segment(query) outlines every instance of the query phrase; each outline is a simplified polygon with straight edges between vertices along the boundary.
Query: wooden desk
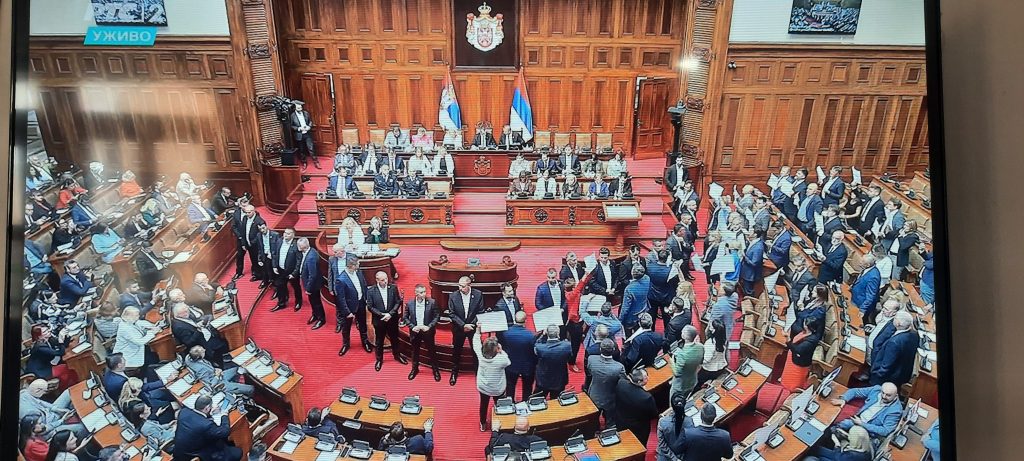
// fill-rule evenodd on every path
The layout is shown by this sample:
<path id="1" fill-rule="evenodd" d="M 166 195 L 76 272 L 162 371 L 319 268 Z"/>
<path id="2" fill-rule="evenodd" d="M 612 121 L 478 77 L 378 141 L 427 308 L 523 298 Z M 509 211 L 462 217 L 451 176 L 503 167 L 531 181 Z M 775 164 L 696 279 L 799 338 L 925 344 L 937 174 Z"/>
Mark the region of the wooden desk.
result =
<path id="1" fill-rule="evenodd" d="M 647 447 L 640 443 L 634 434 L 628 430 L 619 431 L 620 442 L 614 445 L 605 447 L 600 444 L 597 439 L 586 439 L 587 450 L 576 454 L 576 458 L 572 458 L 565 450 L 564 446 L 551 446 L 552 455 L 551 459 L 557 461 L 567 457 L 570 459 L 576 459 L 581 458 L 587 455 L 596 455 L 599 460 L 604 461 L 643 461 L 646 455 Z"/>
<path id="2" fill-rule="evenodd" d="M 273 443 L 269 445 L 268 454 L 272 460 L 283 461 L 315 461 L 321 452 L 315 450 L 316 438 L 307 436 L 299 443 L 291 453 L 285 453 L 280 450 L 285 443 L 284 436 L 284 432 Z M 386 453 L 375 450 L 371 456 L 369 461 L 384 461 L 386 458 Z M 426 456 L 420 455 L 410 455 L 410 461 L 426 461 Z M 339 460 L 352 460 L 356 459 L 347 456 L 336 458 Z M 378 440 L 366 440 L 375 448 Z M 341 445 L 342 449 L 348 445 Z"/>
<path id="3" fill-rule="evenodd" d="M 927 451 L 923 444 L 923 438 L 928 432 L 935 420 L 939 418 L 939 410 L 922 402 L 920 408 L 925 410 L 929 414 L 925 417 L 919 418 L 915 425 L 917 428 L 921 429 L 924 434 L 920 435 L 911 430 L 904 432 L 908 439 L 906 444 L 902 450 L 890 445 L 892 461 L 921 461 Z"/>
<path id="4" fill-rule="evenodd" d="M 803 459 L 802 457 L 811 447 L 796 437 L 794 431 L 783 425 L 778 433 L 784 438 L 783 443 L 773 449 L 765 445 L 760 452 L 765 461 L 797 461 Z M 820 407 L 812 417 L 827 427 L 833 424 L 843 408 L 831 404 L 829 400 L 838 396 L 845 392 L 847 388 L 838 384 L 833 384 L 833 389 L 828 398 L 823 398 L 817 393 L 814 400 Z M 790 412 L 789 404 L 800 392 L 796 392 L 788 399 L 785 408 L 779 411 Z M 809 420 L 803 424 L 810 424 Z M 742 451 L 737 449 L 737 454 Z"/>
<path id="5" fill-rule="evenodd" d="M 930 178 L 922 171 L 916 171 L 910 182 L 910 187 L 916 192 L 922 193 L 927 197 L 931 197 L 931 191 Z"/>
<path id="6" fill-rule="evenodd" d="M 93 434 L 95 440 L 101 447 L 126 445 L 135 447 L 141 451 L 147 444 L 146 438 L 141 435 L 130 443 L 121 436 L 122 427 L 117 424 L 104 426 Z M 81 418 L 100 408 L 95 403 L 95 397 L 102 393 L 101 388 L 92 389 L 91 399 L 87 400 L 83 398 L 83 393 L 86 388 L 86 382 L 82 381 L 71 386 L 68 391 L 73 406 L 77 415 Z M 120 413 L 109 399 L 102 408 L 107 413 Z M 132 461 L 151 461 L 143 458 L 141 453 L 129 459 Z M 171 456 L 161 451 L 159 460 L 170 460 Z"/>
<path id="7" fill-rule="evenodd" d="M 333 226 L 340 225 L 346 217 L 352 217 L 362 226 L 366 225 L 372 217 L 379 216 L 390 229 L 392 237 L 406 231 L 412 231 L 418 233 L 429 233 L 439 235 L 455 235 L 453 216 L 453 196 L 442 199 L 425 198 L 412 200 L 399 198 L 391 199 L 349 199 L 317 198 L 316 204 L 320 226 Z"/>
<path id="8" fill-rule="evenodd" d="M 510 150 L 504 149 L 486 150 L 453 149 L 448 151 L 452 156 L 455 163 L 456 182 L 460 189 L 469 188 L 502 188 L 507 189 L 510 181 L 508 175 L 511 164 L 518 154 L 522 153 L 527 160 L 535 161 L 541 157 L 540 153 L 535 151 Z M 604 161 L 612 157 L 612 152 L 599 152 L 598 157 Z M 557 152 L 551 151 L 548 158 L 557 158 Z"/>
<path id="9" fill-rule="evenodd" d="M 535 434 L 552 444 L 562 444 L 577 431 L 587 435 L 593 434 L 599 429 L 598 416 L 598 409 L 587 394 L 582 392 L 577 394 L 578 403 L 567 406 L 561 406 L 557 399 L 547 400 L 548 409 L 531 412 L 528 417 L 529 423 Z M 513 432 L 517 414 L 503 415 L 495 415 L 492 408 L 491 413 L 492 421 L 501 421 L 501 432 Z"/>
<path id="10" fill-rule="evenodd" d="M 328 415 L 338 423 L 339 430 L 350 440 L 356 439 L 366 441 L 375 447 L 380 438 L 384 436 L 394 422 L 401 421 L 407 431 L 414 435 L 424 433 L 424 425 L 427 420 L 434 417 L 435 411 L 433 407 L 423 406 L 420 414 L 414 415 L 400 412 L 401 400 L 392 401 L 388 409 L 383 411 L 369 408 L 370 395 L 362 395 L 355 404 L 348 404 L 335 399 L 327 409 Z"/>
<path id="11" fill-rule="evenodd" d="M 458 280 L 463 276 L 469 276 L 473 281 L 473 288 L 481 291 L 483 295 L 483 303 L 485 307 L 494 306 L 501 298 L 501 286 L 505 283 L 512 283 L 515 288 L 518 284 L 517 264 L 509 257 L 505 257 L 502 263 L 493 264 L 483 264 L 471 267 L 464 263 L 450 262 L 446 256 L 442 255 L 439 260 L 430 262 L 428 270 L 428 279 L 431 291 L 431 297 L 436 301 L 439 308 L 444 312 L 447 308 L 449 294 L 458 290 Z"/>
<path id="12" fill-rule="evenodd" d="M 636 226 L 641 218 L 639 204 L 640 200 L 547 200 L 546 199 L 506 199 L 506 234 L 520 236 L 542 236 L 549 235 L 553 238 L 563 238 L 568 234 L 577 237 L 592 237 L 599 238 L 616 237 L 616 251 L 625 251 L 624 241 L 627 234 L 635 234 Z M 609 216 L 608 207 L 633 207 L 636 211 L 636 215 L 626 218 Z"/>
<path id="13" fill-rule="evenodd" d="M 913 284 L 905 282 L 892 282 L 893 285 L 902 288 L 907 294 L 913 310 L 922 310 L 925 314 L 914 313 L 920 323 L 921 328 L 918 332 L 922 336 L 929 335 L 931 339 L 928 344 L 929 351 L 937 353 L 937 337 L 935 331 L 936 322 L 934 312 L 924 311 L 924 307 L 927 303 L 922 299 L 917 289 Z M 931 367 L 930 371 L 919 367 L 909 397 L 913 399 L 920 399 L 930 403 L 936 403 L 938 387 L 938 361 L 930 361 Z"/>
<path id="14" fill-rule="evenodd" d="M 396 244 L 387 243 L 379 245 L 382 253 L 374 254 L 366 254 L 360 257 L 360 269 L 370 284 L 374 279 L 376 272 L 381 271 L 390 274 L 391 279 L 395 279 L 398 274 L 393 262 L 394 258 L 384 253 L 389 250 L 398 249 L 400 254 L 400 247 Z M 314 243 L 320 255 L 321 273 L 326 276 L 330 257 L 333 253 L 333 245 L 338 242 L 338 229 L 327 229 L 319 232 Z M 334 299 L 329 293 L 325 283 L 324 288 L 324 295 Z"/>
<path id="15" fill-rule="evenodd" d="M 269 394 L 274 397 L 283 399 L 288 405 L 292 416 L 291 421 L 303 422 L 306 416 L 302 396 L 302 376 L 293 370 L 291 375 L 284 383 L 275 388 L 272 383 L 280 376 L 276 373 L 282 363 L 275 360 L 271 367 L 274 371 L 262 378 L 257 378 L 247 372 L 246 377 L 246 382 L 254 385 L 256 389 Z M 237 357 L 245 351 L 245 346 L 234 349 L 229 353 L 233 357 Z M 235 363 L 243 367 L 256 361 L 255 356 L 250 359 L 240 363 L 236 360 Z"/>
<path id="16" fill-rule="evenodd" d="M 767 380 L 768 376 L 753 369 L 746 377 L 736 373 L 731 376 L 737 380 L 736 386 L 732 389 L 727 391 L 722 386 L 725 377 L 730 375 L 725 375 L 716 379 L 703 389 L 695 391 L 694 405 L 699 409 L 706 405 L 701 395 L 709 388 L 715 388 L 717 393 L 720 397 L 716 404 L 725 412 L 716 418 L 715 423 L 721 424 L 729 420 L 756 397 L 757 393 Z M 765 365 L 761 364 L 765 368 L 769 368 Z"/>
<path id="17" fill-rule="evenodd" d="M 644 390 L 650 393 L 654 398 L 658 409 L 662 411 L 669 407 L 670 382 L 673 376 L 672 369 L 673 362 L 671 353 L 667 354 L 663 354 L 662 357 L 666 361 L 666 365 L 660 368 L 651 367 L 645 367 L 648 373 L 648 381 L 644 388 Z"/>
<path id="18" fill-rule="evenodd" d="M 88 203 L 96 213 L 101 215 L 105 213 L 108 208 L 116 204 L 120 199 L 117 193 L 118 188 L 116 184 L 112 184 L 108 183 L 93 191 L 90 190 Z M 25 234 L 26 240 L 31 240 L 38 244 L 48 252 L 51 243 L 51 239 L 55 224 L 55 220 L 50 219 L 33 232 Z M 59 185 L 48 189 L 44 193 L 44 197 L 50 205 L 57 206 L 57 201 L 60 189 Z M 59 211 L 59 218 L 70 217 L 69 213 L 71 209 L 64 209 Z M 76 174 L 76 180 L 81 181 L 81 175 Z M 83 236 L 83 243 L 85 239 Z"/>
<path id="19" fill-rule="evenodd" d="M 453 178 L 446 176 L 425 176 L 424 181 L 427 186 L 427 194 L 431 196 L 438 192 L 442 192 L 451 195 L 453 187 Z M 354 179 L 358 189 L 369 197 L 373 195 L 374 181 L 374 176 L 355 176 Z"/>

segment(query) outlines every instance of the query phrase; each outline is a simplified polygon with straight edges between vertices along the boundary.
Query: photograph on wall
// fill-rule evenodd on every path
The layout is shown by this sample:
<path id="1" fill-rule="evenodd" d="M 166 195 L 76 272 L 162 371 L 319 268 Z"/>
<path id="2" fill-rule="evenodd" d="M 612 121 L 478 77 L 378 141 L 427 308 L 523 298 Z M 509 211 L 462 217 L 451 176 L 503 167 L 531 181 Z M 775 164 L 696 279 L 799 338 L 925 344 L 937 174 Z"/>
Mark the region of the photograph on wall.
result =
<path id="1" fill-rule="evenodd" d="M 792 9 L 789 29 L 789 33 L 832 34 L 855 34 L 857 30 L 862 0 L 794 0 Z"/>
<path id="2" fill-rule="evenodd" d="M 92 0 L 94 18 L 97 25 L 130 25 L 163 26 L 168 26 L 164 0 L 137 0 L 133 1 L 115 0 Z"/>

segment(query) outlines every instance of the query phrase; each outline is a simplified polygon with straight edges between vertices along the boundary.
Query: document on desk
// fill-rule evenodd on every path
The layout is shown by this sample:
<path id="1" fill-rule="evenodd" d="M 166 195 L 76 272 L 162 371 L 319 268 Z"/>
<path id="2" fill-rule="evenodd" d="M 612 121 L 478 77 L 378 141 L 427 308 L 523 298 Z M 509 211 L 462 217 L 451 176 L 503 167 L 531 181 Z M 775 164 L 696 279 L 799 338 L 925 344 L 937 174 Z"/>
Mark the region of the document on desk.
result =
<path id="1" fill-rule="evenodd" d="M 96 410 L 81 418 L 81 422 L 90 432 L 94 432 L 103 427 L 107 426 L 108 422 L 106 419 L 106 413 L 103 408 L 97 408 Z"/>
<path id="2" fill-rule="evenodd" d="M 547 326 L 552 325 L 563 326 L 562 312 L 559 307 L 551 307 L 537 311 L 533 314 L 533 318 L 535 331 L 540 332 L 547 328 Z"/>
<path id="3" fill-rule="evenodd" d="M 72 349 L 72 352 L 76 354 L 82 352 L 91 347 L 91 343 L 87 342 L 82 342 Z"/>
<path id="4" fill-rule="evenodd" d="M 341 452 L 340 450 L 336 450 L 332 451 L 328 451 L 320 452 L 317 457 L 315 461 L 333 461 L 337 460 L 340 456 Z"/>
<path id="5" fill-rule="evenodd" d="M 215 319 L 210 322 L 210 326 L 218 329 L 225 326 L 238 322 L 241 318 L 237 315 L 224 315 Z"/>
<path id="6" fill-rule="evenodd" d="M 756 360 L 751 360 L 747 363 L 752 367 L 753 371 L 767 377 L 771 375 L 772 369 L 769 367 Z"/>
<path id="7" fill-rule="evenodd" d="M 232 359 L 234 363 L 240 366 L 243 366 L 253 359 L 254 354 L 247 350 L 245 350 L 237 356 Z"/>
<path id="8" fill-rule="evenodd" d="M 197 392 L 192 394 L 183 400 L 182 404 L 187 407 L 193 409 L 196 401 L 199 397 L 201 395 Z"/>
<path id="9" fill-rule="evenodd" d="M 508 331 L 508 323 L 504 311 L 496 311 L 483 313 L 477 315 L 477 323 L 482 333 L 504 331 Z"/>
<path id="10" fill-rule="evenodd" d="M 251 374 L 256 377 L 261 379 L 266 376 L 273 372 L 272 366 L 262 364 L 258 360 L 246 366 L 246 370 Z"/>
<path id="11" fill-rule="evenodd" d="M 851 348 L 856 349 L 860 351 L 866 352 L 866 339 L 862 336 L 855 335 L 851 335 L 847 337 L 847 341 Z"/>
<path id="12" fill-rule="evenodd" d="M 177 263 L 186 262 L 191 258 L 191 252 L 179 252 L 170 260 L 168 264 L 173 264 Z"/>
<path id="13" fill-rule="evenodd" d="M 292 454 L 297 447 L 299 443 L 289 441 L 285 441 L 277 451 L 287 454 Z"/>
<path id="14" fill-rule="evenodd" d="M 271 382 L 269 385 L 275 389 L 280 389 L 281 385 L 282 386 L 288 381 L 289 377 L 283 376 L 279 376 Z"/>
<path id="15" fill-rule="evenodd" d="M 828 425 L 821 421 L 820 421 L 816 418 L 810 418 L 808 421 L 812 426 L 813 427 L 818 430 L 824 432 Z"/>
<path id="16" fill-rule="evenodd" d="M 179 379 L 166 386 L 168 390 L 172 392 L 175 396 L 181 396 L 189 390 L 193 386 L 183 379 Z"/>
<path id="17" fill-rule="evenodd" d="M 180 365 L 180 361 L 173 361 L 161 366 L 155 371 L 157 375 L 162 381 L 166 383 L 171 375 L 177 371 L 177 367 Z"/>

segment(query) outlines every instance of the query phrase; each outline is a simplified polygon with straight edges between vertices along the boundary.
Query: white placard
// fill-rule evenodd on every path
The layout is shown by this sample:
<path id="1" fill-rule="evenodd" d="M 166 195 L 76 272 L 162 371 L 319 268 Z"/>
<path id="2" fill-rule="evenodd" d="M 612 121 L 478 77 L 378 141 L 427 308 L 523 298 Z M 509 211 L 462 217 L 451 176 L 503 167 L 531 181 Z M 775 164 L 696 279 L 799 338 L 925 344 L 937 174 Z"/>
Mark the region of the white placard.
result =
<path id="1" fill-rule="evenodd" d="M 779 183 L 781 179 L 778 175 L 772 173 L 769 178 L 767 182 L 767 184 L 772 191 L 773 191 L 779 187 Z"/>
<path id="2" fill-rule="evenodd" d="M 481 313 L 477 315 L 477 325 L 482 333 L 505 331 L 508 329 L 507 317 L 503 311 L 491 312 Z"/>
<path id="3" fill-rule="evenodd" d="M 599 312 L 602 306 L 603 306 L 607 299 L 604 295 L 592 294 L 588 294 L 581 297 L 580 305 L 581 307 L 581 312 Z"/>
<path id="4" fill-rule="evenodd" d="M 549 325 L 563 326 L 562 312 L 560 307 L 551 307 L 536 311 L 533 315 L 534 329 L 538 332 L 544 331 Z"/>
<path id="5" fill-rule="evenodd" d="M 727 253 L 725 254 L 721 254 L 713 261 L 711 268 L 711 275 L 723 275 L 735 271 L 735 262 L 731 253 Z"/>
<path id="6" fill-rule="evenodd" d="M 824 182 L 826 178 L 826 175 L 824 171 L 821 166 L 816 166 L 816 169 L 817 181 L 819 184 Z"/>
<path id="7" fill-rule="evenodd" d="M 709 185 L 709 196 L 713 199 L 717 200 L 721 197 L 724 190 L 722 186 L 714 182 Z"/>
<path id="8" fill-rule="evenodd" d="M 859 169 L 855 167 L 851 167 L 852 175 L 853 179 L 851 185 L 862 185 L 862 174 Z"/>

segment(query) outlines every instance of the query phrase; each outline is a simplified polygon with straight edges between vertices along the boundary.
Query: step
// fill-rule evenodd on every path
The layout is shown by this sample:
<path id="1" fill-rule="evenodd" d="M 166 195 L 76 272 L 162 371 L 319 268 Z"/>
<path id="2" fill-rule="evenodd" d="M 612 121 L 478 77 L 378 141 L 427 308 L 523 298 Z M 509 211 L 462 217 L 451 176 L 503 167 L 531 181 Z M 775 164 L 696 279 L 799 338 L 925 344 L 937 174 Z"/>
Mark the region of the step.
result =
<path id="1" fill-rule="evenodd" d="M 440 246 L 445 249 L 455 251 L 514 251 L 521 247 L 521 240 L 499 239 L 478 239 L 464 238 L 462 239 L 444 239 L 439 241 Z"/>

